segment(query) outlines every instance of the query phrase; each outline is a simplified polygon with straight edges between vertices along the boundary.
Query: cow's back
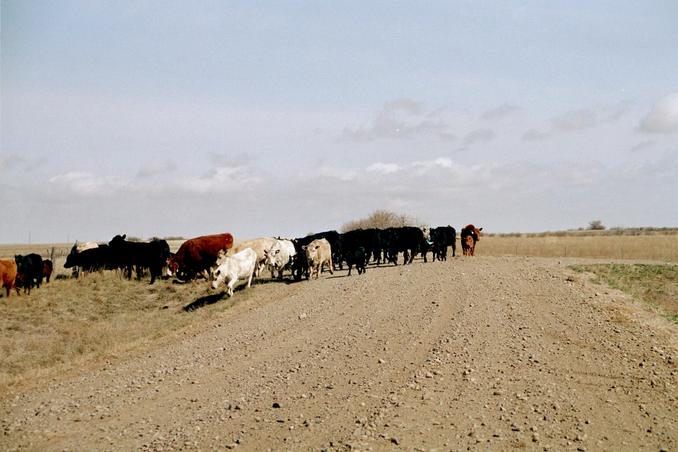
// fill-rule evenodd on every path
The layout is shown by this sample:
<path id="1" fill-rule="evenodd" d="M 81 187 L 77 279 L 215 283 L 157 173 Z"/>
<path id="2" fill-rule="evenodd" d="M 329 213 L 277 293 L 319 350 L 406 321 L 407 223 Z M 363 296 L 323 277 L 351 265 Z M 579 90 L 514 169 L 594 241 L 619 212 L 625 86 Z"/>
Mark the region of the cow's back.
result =
<path id="1" fill-rule="evenodd" d="M 246 249 L 246 248 L 250 248 L 256 253 L 258 262 L 265 259 L 265 251 L 269 250 L 277 243 L 277 239 L 270 237 L 262 237 L 256 239 L 248 240 L 240 243 L 233 249 L 234 253 L 238 253 Z"/>
<path id="2" fill-rule="evenodd" d="M 180 267 L 190 268 L 199 271 L 212 265 L 216 262 L 220 250 L 229 250 L 233 245 L 233 236 L 229 233 L 224 233 L 197 237 L 187 240 L 181 245 L 174 258 L 178 262 Z"/>
<path id="3" fill-rule="evenodd" d="M 12 288 L 14 285 L 17 273 L 17 266 L 15 261 L 13 260 L 0 259 L 0 278 L 2 281 L 2 286 Z"/>

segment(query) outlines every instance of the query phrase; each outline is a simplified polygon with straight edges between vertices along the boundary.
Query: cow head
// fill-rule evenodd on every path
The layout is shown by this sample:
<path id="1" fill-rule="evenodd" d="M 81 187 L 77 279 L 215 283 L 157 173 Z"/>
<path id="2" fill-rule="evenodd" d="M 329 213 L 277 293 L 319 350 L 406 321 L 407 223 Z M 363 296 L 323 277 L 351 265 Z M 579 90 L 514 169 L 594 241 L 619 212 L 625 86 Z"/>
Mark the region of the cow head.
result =
<path id="1" fill-rule="evenodd" d="M 126 238 L 126 234 L 122 234 L 124 235 L 117 235 L 113 237 L 109 243 L 109 246 L 113 247 L 118 246 L 123 243 L 124 243 Z"/>
<path id="2" fill-rule="evenodd" d="M 425 226 L 421 228 L 422 232 L 423 232 L 424 238 L 427 242 L 430 242 L 431 240 L 431 230 L 429 227 Z"/>
<path id="3" fill-rule="evenodd" d="M 222 260 L 224 262 L 216 268 L 216 270 L 212 274 L 212 281 L 211 285 L 212 289 L 217 289 L 224 281 L 226 276 L 225 269 L 229 257 L 224 256 Z"/>
<path id="4" fill-rule="evenodd" d="M 269 250 L 264 250 L 264 262 L 267 266 L 272 267 L 276 269 L 283 267 L 285 263 L 282 262 L 281 251 L 281 247 L 279 243 L 275 243 Z"/>
<path id="5" fill-rule="evenodd" d="M 178 274 L 179 266 L 178 262 L 176 261 L 175 254 L 171 253 L 169 258 L 167 260 L 166 275 L 170 277 Z"/>
<path id="6" fill-rule="evenodd" d="M 479 241 L 480 240 L 481 232 L 483 228 L 482 227 L 480 228 L 474 228 L 475 237 L 475 241 Z"/>

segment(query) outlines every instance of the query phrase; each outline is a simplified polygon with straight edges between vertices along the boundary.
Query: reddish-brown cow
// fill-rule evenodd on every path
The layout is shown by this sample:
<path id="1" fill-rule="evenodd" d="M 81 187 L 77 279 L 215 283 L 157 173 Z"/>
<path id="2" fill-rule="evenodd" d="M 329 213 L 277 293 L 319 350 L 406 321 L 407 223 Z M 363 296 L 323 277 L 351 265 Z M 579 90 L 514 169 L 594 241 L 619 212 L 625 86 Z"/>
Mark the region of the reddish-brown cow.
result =
<path id="1" fill-rule="evenodd" d="M 171 277 L 173 274 L 185 279 L 192 279 L 199 273 L 209 270 L 216 262 L 220 250 L 229 250 L 233 245 L 233 236 L 229 233 L 220 234 L 202 236 L 190 239 L 183 243 L 175 255 L 170 257 L 168 264 L 168 273 Z"/>
<path id="2" fill-rule="evenodd" d="M 6 296 L 9 297 L 11 289 L 14 288 L 16 291 L 17 295 L 19 295 L 19 288 L 16 284 L 17 268 L 15 260 L 6 260 L 2 259 L 4 260 L 0 260 L 0 281 L 2 281 L 2 285 L 6 290 Z"/>
<path id="3" fill-rule="evenodd" d="M 460 234 L 461 238 L 461 244 L 464 257 L 465 256 L 474 256 L 476 242 L 480 240 L 481 232 L 483 228 L 477 228 L 473 225 L 469 224 L 462 229 Z"/>

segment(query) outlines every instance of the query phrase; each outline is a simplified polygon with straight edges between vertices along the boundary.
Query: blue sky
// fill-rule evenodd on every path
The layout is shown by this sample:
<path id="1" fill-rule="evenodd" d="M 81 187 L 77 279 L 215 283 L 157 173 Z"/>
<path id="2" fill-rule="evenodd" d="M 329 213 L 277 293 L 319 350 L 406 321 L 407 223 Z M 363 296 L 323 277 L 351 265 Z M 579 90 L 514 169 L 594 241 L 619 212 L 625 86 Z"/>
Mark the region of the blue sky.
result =
<path id="1" fill-rule="evenodd" d="M 494 232 L 551 230 L 583 226 L 595 218 L 610 226 L 677 226 L 678 180 L 678 4 L 674 2 L 294 2 L 171 2 L 1 1 L 1 93 L 0 200 L 4 206 L 0 242 L 26 242 L 30 230 L 32 241 L 105 240 L 118 233 L 147 237 L 158 235 L 190 236 L 229 230 L 242 237 L 301 234 L 332 228 L 381 208 L 408 214 L 430 225 L 476 223 Z"/>

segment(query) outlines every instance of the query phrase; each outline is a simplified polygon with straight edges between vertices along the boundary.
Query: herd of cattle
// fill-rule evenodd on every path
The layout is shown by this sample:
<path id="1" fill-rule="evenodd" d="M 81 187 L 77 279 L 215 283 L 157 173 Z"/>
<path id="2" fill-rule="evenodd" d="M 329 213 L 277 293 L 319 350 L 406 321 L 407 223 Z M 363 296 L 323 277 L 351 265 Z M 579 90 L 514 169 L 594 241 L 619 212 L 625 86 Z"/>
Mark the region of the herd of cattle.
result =
<path id="1" fill-rule="evenodd" d="M 175 253 L 171 253 L 168 241 L 157 239 L 147 242 L 127 241 L 125 235 L 117 235 L 107 244 L 87 243 L 74 245 L 66 259 L 65 268 L 71 268 L 74 276 L 84 273 L 106 270 L 119 270 L 130 280 L 134 269 L 138 279 L 149 273 L 151 285 L 164 274 L 186 281 L 200 277 L 210 280 L 213 289 L 225 283 L 230 297 L 237 283 L 244 282 L 250 287 L 253 277 L 259 276 L 266 267 L 281 280 L 287 270 L 295 280 L 317 278 L 326 267 L 331 274 L 337 265 L 341 270 L 346 263 L 349 276 L 354 266 L 359 275 L 365 272 L 368 263 L 398 265 L 399 253 L 403 254 L 403 264 L 409 264 L 419 254 L 426 263 L 428 251 L 432 253 L 432 260 L 446 260 L 448 247 L 452 248 L 452 256 L 456 255 L 456 229 L 450 226 L 430 228 L 407 227 L 359 229 L 343 233 L 328 231 L 294 239 L 271 238 L 267 237 L 244 241 L 234 245 L 234 237 L 229 233 L 202 236 L 186 240 Z M 14 260 L 0 260 L 0 276 L 8 297 L 13 287 L 19 295 L 20 288 L 29 293 L 32 287 L 39 287 L 44 278 L 48 283 L 54 266 L 49 259 L 44 260 L 37 254 L 33 253 L 25 256 L 17 255 Z M 472 256 L 482 229 L 468 224 L 459 232 L 463 255 Z"/>

